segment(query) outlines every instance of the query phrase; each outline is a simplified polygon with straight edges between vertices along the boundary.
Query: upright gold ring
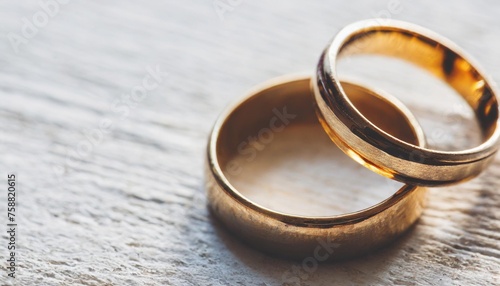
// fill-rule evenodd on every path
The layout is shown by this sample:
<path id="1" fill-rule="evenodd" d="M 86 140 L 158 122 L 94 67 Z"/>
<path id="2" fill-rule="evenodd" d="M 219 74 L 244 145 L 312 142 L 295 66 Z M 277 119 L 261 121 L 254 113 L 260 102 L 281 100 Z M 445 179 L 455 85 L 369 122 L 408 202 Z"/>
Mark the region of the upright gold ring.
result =
<path id="1" fill-rule="evenodd" d="M 452 184 L 475 177 L 490 164 L 498 148 L 500 133 L 498 126 L 498 104 L 494 82 L 488 79 L 471 58 L 452 42 L 437 34 L 416 25 L 394 20 L 382 25 L 372 20 L 367 20 L 348 25 L 340 31 L 322 54 L 317 70 L 314 87 L 320 121 L 332 140 L 346 153 L 361 164 L 378 173 L 406 183 L 430 186 Z M 336 63 L 339 58 L 358 54 L 376 54 L 390 56 L 406 60 L 425 69 L 451 86 L 464 98 L 474 111 L 483 132 L 483 143 L 476 147 L 466 150 L 453 152 L 433 150 L 402 141 L 378 128 L 367 119 L 364 114 L 355 108 L 345 89 L 339 80 L 336 70 Z"/>
<path id="2" fill-rule="evenodd" d="M 280 78 L 269 82 L 249 93 L 243 100 L 232 106 L 219 117 L 213 129 L 208 143 L 205 178 L 209 204 L 214 215 L 232 232 L 251 245 L 267 252 L 286 257 L 314 259 L 318 262 L 328 260 L 336 260 L 359 255 L 388 243 L 409 228 L 421 216 L 426 192 L 426 188 L 409 185 L 405 185 L 384 201 L 361 211 L 329 217 L 312 217 L 292 215 L 271 210 L 251 201 L 239 192 L 231 183 L 231 176 L 233 172 L 241 176 L 246 175 L 231 163 L 238 155 L 238 147 L 250 136 L 256 136 L 261 130 L 275 128 L 277 133 L 284 128 L 293 128 L 319 125 L 315 112 L 313 96 L 310 89 L 311 77 L 300 76 Z M 381 95 L 353 83 L 343 82 L 344 87 L 349 94 L 351 100 L 367 117 L 387 132 L 422 147 L 425 141 L 418 123 L 404 106 L 393 98 Z"/>

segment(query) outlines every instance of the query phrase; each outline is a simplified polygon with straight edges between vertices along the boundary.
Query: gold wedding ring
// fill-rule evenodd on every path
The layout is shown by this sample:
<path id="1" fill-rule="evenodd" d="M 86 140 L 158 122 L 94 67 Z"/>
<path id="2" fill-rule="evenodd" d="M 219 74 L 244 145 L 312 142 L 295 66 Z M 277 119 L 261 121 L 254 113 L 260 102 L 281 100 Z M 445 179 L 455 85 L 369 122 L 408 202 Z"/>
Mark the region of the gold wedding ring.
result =
<path id="1" fill-rule="evenodd" d="M 498 105 L 494 83 L 478 67 L 471 58 L 452 42 L 424 28 L 411 24 L 393 20 L 386 24 L 381 24 L 373 20 L 366 20 L 349 25 L 342 29 L 326 49 L 320 59 L 313 87 L 318 108 L 318 116 L 329 136 L 345 153 L 368 168 L 388 177 L 407 183 L 430 186 L 450 184 L 473 178 L 491 163 L 498 148 L 500 132 L 498 128 Z M 359 54 L 373 54 L 389 56 L 403 59 L 423 68 L 444 81 L 458 92 L 474 110 L 483 134 L 483 143 L 476 147 L 466 150 L 453 152 L 433 150 L 407 142 L 382 130 L 372 123 L 365 113 L 356 108 L 346 86 L 340 82 L 336 70 L 336 64 L 339 58 Z"/>
<path id="2" fill-rule="evenodd" d="M 277 132 L 283 128 L 314 127 L 319 125 L 315 112 L 313 95 L 310 88 L 311 78 L 303 76 L 276 79 L 265 84 L 250 93 L 239 102 L 228 109 L 219 117 L 212 131 L 208 145 L 205 178 L 209 204 L 213 213 L 229 230 L 254 247 L 280 256 L 297 258 L 312 257 L 319 262 L 327 260 L 336 260 L 359 255 L 388 243 L 409 228 L 419 217 L 422 211 L 426 192 L 426 188 L 409 185 L 403 186 L 387 199 L 373 206 L 360 211 L 341 215 L 325 217 L 312 217 L 293 215 L 271 210 L 251 201 L 234 188 L 230 179 L 233 173 L 244 176 L 232 160 L 238 156 L 239 146 L 250 136 L 255 136 L 262 130 L 275 128 Z M 349 101 L 368 119 L 390 135 L 422 148 L 425 142 L 422 131 L 416 121 L 403 105 L 393 98 L 381 95 L 354 83 L 341 82 L 349 97 Z"/>

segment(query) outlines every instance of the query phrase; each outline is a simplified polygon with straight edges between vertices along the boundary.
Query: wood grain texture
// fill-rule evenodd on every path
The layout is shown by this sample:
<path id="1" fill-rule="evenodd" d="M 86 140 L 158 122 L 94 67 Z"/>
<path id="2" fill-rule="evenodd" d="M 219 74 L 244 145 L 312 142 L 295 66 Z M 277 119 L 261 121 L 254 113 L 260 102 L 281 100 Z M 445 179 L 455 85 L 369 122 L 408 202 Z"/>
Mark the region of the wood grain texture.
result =
<path id="1" fill-rule="evenodd" d="M 225 231 L 207 210 L 202 175 L 206 139 L 217 116 L 227 104 L 238 99 L 249 88 L 272 77 L 293 72 L 312 71 L 322 49 L 338 29 L 356 20 L 386 15 L 391 1 L 243 1 L 219 18 L 212 1 L 90 1 L 74 0 L 59 5 L 44 27 L 39 28 L 14 49 L 10 32 L 21 36 L 23 27 L 42 9 L 36 1 L 0 1 L 0 122 L 0 177 L 14 171 L 18 176 L 19 269 L 16 281 L 6 279 L 6 233 L 2 231 L 0 285 L 281 285 L 286 274 L 301 263 L 270 257 L 245 246 Z M 498 155 L 493 165 L 478 178 L 457 186 L 430 190 L 427 208 L 418 224 L 405 236 L 389 247 L 366 257 L 342 263 L 321 265 L 311 273 L 299 273 L 303 285 L 500 285 L 500 159 Z M 394 62 L 367 61 L 358 65 L 354 59 L 345 63 L 345 70 L 399 97 L 416 114 L 428 136 L 430 145 L 445 149 L 457 149 L 477 143 L 469 111 L 454 94 L 428 76 Z M 402 10 L 389 16 L 425 26 L 455 41 L 479 61 L 494 80 L 500 81 L 500 59 L 498 52 L 500 29 L 500 5 L 494 1 L 401 1 Z M 334 188 L 344 201 L 359 200 L 352 207 L 359 207 L 388 194 L 356 191 Z M 329 187 L 328 175 L 322 174 L 317 181 L 300 179 L 304 166 L 294 169 L 300 175 L 275 174 L 294 179 L 289 185 L 303 186 L 306 181 Z M 143 94 L 139 93 L 144 78 L 158 68 L 164 73 L 157 87 Z M 361 185 L 370 186 L 374 176 L 358 176 Z M 6 203 L 0 203 L 0 217 L 5 219 Z M 98 131 L 103 124 L 111 124 L 106 134 Z M 326 210 L 339 202 L 322 205 Z"/>

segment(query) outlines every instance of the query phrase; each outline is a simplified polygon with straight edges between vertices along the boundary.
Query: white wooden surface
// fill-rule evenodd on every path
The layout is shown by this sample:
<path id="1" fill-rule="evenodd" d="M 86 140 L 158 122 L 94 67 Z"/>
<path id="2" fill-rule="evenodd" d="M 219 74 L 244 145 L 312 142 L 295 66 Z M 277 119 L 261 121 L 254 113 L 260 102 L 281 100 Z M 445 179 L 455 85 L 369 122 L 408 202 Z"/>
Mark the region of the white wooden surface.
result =
<path id="1" fill-rule="evenodd" d="M 234 6 L 220 18 L 212 1 L 92 1 L 72 0 L 59 5 L 47 22 L 15 48 L 11 43 L 14 33 L 21 37 L 23 26 L 42 10 L 37 1 L 0 1 L 0 130 L 0 177 L 14 171 L 18 176 L 19 267 L 17 280 L 6 279 L 6 233 L 2 231 L 0 249 L 2 264 L 0 285 L 282 285 L 284 275 L 300 263 L 270 257 L 247 247 L 227 233 L 209 214 L 203 189 L 202 169 L 207 135 L 216 117 L 227 104 L 237 99 L 250 87 L 272 77 L 293 72 L 312 71 L 321 50 L 340 27 L 356 20 L 386 15 L 426 26 L 452 39 L 474 56 L 496 81 L 500 81 L 500 58 L 498 52 L 500 29 L 500 5 L 494 1 L 400 1 L 400 9 L 391 9 L 392 1 L 232 1 Z M 500 285 L 500 158 L 482 176 L 465 184 L 430 191 L 428 207 L 418 225 L 393 245 L 367 257 L 342 263 L 321 265 L 311 274 L 298 274 L 305 285 Z M 294 158 L 312 158 L 311 162 L 295 161 L 293 169 L 274 164 L 266 178 L 277 191 L 268 197 L 256 195 L 256 200 L 267 200 L 278 209 L 288 205 L 299 213 L 331 214 L 363 207 L 388 195 L 397 185 L 370 173 L 355 164 L 346 171 L 342 162 L 333 164 L 318 153 L 329 152 L 321 141 Z M 455 149 L 473 145 L 475 126 L 468 124 L 470 114 L 453 93 L 424 74 L 389 61 L 366 61 L 362 63 L 345 61 L 345 70 L 401 98 L 419 118 L 432 145 L 444 149 Z M 130 95 L 150 72 L 158 68 L 164 73 L 157 87 L 145 94 Z M 290 204 L 291 191 L 295 186 L 302 191 L 295 194 L 312 203 L 306 206 Z M 0 222 L 6 224 L 6 203 L 0 203 Z M 111 124 L 103 136 L 96 135 L 102 124 Z M 318 199 L 310 189 L 333 200 Z M 341 167 L 331 177 L 328 166 Z M 94 139 L 92 144 L 86 136 L 89 132 Z M 255 190 L 247 183 L 249 195 Z M 285 142 L 291 148 L 295 141 Z"/>

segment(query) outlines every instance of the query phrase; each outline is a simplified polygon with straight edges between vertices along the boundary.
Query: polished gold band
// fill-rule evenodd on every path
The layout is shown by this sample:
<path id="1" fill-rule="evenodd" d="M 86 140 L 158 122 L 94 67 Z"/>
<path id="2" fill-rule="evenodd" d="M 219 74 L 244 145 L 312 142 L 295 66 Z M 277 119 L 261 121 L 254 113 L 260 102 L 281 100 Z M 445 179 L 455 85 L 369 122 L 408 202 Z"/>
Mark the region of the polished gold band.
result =
<path id="1" fill-rule="evenodd" d="M 296 115 L 285 128 L 294 128 L 304 126 L 318 126 L 318 122 L 313 104 L 314 100 L 310 88 L 311 78 L 302 76 L 276 79 L 248 94 L 243 100 L 229 108 L 217 121 L 210 136 L 208 147 L 205 179 L 209 204 L 214 215 L 232 232 L 248 243 L 255 247 L 280 256 L 297 258 L 314 257 L 317 261 L 336 260 L 359 255 L 385 244 L 392 240 L 411 226 L 418 218 L 423 210 L 426 188 L 407 185 L 396 191 L 392 196 L 378 204 L 358 212 L 328 217 L 310 217 L 291 215 L 271 210 L 252 202 L 235 189 L 230 181 L 230 173 L 237 168 L 231 165 L 232 159 L 238 156 L 238 147 L 249 135 L 253 136 L 265 127 L 269 127 L 272 118 L 276 116 L 275 110 L 286 107 L 287 112 Z M 386 132 L 418 146 L 423 146 L 424 142 L 423 134 L 417 122 L 401 103 L 393 99 L 378 94 L 356 84 L 342 82 L 352 102 L 369 118 Z"/>
<path id="2" fill-rule="evenodd" d="M 424 28 L 404 22 L 394 21 L 382 25 L 373 20 L 366 20 L 349 25 L 342 29 L 326 49 L 321 57 L 313 86 L 318 107 L 318 115 L 324 128 L 333 140 L 345 153 L 372 170 L 386 176 L 406 183 L 431 186 L 450 184 L 469 179 L 477 175 L 491 162 L 498 147 L 500 132 L 498 128 L 498 105 L 494 84 L 463 51 L 450 41 Z M 425 69 L 451 86 L 462 96 L 473 109 L 483 131 L 484 142 L 475 148 L 454 152 L 433 150 L 403 141 L 379 129 L 366 118 L 363 113 L 356 109 L 349 98 L 348 93 L 339 80 L 336 70 L 336 63 L 339 58 L 357 54 L 377 54 L 395 57 L 406 60 Z"/>

